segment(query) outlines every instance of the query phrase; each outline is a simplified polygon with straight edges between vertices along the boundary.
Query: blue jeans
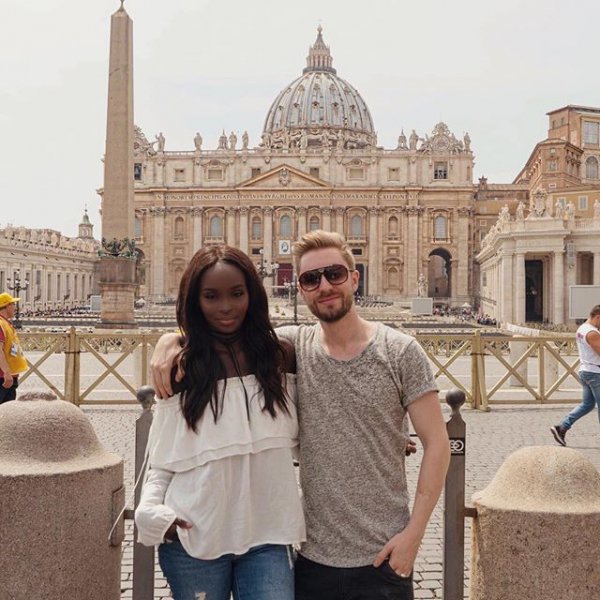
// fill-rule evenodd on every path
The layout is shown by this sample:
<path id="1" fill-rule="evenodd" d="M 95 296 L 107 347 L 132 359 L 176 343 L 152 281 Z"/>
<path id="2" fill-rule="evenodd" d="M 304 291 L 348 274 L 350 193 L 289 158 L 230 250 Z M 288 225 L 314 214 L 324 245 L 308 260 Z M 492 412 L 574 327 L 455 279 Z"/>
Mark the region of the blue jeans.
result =
<path id="1" fill-rule="evenodd" d="M 203 560 L 192 557 L 186 552 L 178 539 L 170 544 L 159 545 L 159 563 L 171 589 L 174 600 L 229 600 L 232 593 L 234 600 L 294 600 L 293 559 L 290 548 L 283 545 L 263 545 L 252 548 L 242 555 L 227 554 L 212 560 Z"/>
<path id="2" fill-rule="evenodd" d="M 582 403 L 578 406 L 567 415 L 560 425 L 566 429 L 570 429 L 573 424 L 579 419 L 587 414 L 597 407 L 599 421 L 600 419 L 600 373 L 585 371 L 580 371 L 579 374 L 583 390 Z"/>

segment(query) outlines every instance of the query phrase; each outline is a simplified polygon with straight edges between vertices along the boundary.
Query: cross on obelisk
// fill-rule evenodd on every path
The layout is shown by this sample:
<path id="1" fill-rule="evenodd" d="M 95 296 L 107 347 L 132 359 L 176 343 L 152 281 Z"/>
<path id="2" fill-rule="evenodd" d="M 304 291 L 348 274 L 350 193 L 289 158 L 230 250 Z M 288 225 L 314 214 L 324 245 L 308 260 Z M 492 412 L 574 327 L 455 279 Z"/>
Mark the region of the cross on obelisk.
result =
<path id="1" fill-rule="evenodd" d="M 101 328 L 135 328 L 134 308 L 136 261 L 134 243 L 134 179 L 133 148 L 134 144 L 133 91 L 133 44 L 132 21 L 125 10 L 121 1 L 121 6 L 111 17 L 106 146 L 104 165 L 104 184 L 102 204 L 102 244 L 100 268 L 101 314 Z"/>

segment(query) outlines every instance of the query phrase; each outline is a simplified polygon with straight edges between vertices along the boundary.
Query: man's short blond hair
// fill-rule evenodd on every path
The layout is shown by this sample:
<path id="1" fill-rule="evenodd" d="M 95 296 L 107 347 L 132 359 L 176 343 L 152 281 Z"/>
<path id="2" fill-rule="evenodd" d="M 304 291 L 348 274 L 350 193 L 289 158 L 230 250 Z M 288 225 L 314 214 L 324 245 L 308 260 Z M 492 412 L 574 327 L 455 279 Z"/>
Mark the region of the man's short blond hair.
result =
<path id="1" fill-rule="evenodd" d="M 310 251 L 319 249 L 332 248 L 338 249 L 341 253 L 342 257 L 349 269 L 355 270 L 355 260 L 350 249 L 342 235 L 335 232 L 331 232 L 322 230 L 313 230 L 302 235 L 300 239 L 293 244 L 292 250 L 296 269 L 299 273 L 299 267 L 302 256 Z"/>

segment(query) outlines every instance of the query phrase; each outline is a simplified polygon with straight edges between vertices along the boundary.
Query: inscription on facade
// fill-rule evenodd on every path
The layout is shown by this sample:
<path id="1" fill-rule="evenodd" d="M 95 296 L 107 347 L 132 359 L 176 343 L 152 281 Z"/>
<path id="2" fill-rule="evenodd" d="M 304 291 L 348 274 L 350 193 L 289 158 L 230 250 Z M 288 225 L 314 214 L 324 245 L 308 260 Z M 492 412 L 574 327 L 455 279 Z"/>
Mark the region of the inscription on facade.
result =
<path id="1" fill-rule="evenodd" d="M 316 201 L 327 200 L 331 197 L 329 192 L 306 192 L 271 192 L 253 193 L 241 192 L 241 198 L 245 200 L 269 200 L 288 201 L 301 199 L 306 200 L 314 200 Z"/>

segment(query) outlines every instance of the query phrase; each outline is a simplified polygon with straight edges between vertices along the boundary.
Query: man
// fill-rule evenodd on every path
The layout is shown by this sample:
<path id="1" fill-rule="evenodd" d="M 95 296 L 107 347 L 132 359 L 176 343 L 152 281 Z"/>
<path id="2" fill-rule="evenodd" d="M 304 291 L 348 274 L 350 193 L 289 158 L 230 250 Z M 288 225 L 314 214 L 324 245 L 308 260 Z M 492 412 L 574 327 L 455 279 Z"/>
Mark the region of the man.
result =
<path id="1" fill-rule="evenodd" d="M 6 292 L 0 294 L 0 342 L 2 349 L 0 353 L 0 404 L 12 400 L 16 399 L 16 390 L 18 386 L 18 376 L 27 369 L 27 362 L 23 355 L 18 337 L 12 322 L 16 312 L 16 303 L 21 299 L 15 298 Z"/>
<path id="2" fill-rule="evenodd" d="M 599 421 L 600 419 L 600 305 L 596 305 L 591 309 L 589 317 L 577 330 L 576 339 L 580 361 L 579 375 L 583 391 L 581 403 L 567 415 L 559 425 L 552 426 L 550 429 L 556 441 L 566 447 L 566 434 L 576 421 L 590 412 L 597 406 Z"/>
<path id="3" fill-rule="evenodd" d="M 360 279 L 350 250 L 339 234 L 313 230 L 303 236 L 293 249 L 301 294 L 310 310 L 319 320 L 316 325 L 279 328 L 276 333 L 293 341 L 296 349 L 300 440 L 300 479 L 304 501 L 308 535 L 296 563 L 296 600 L 408 600 L 413 598 L 412 569 L 427 523 L 441 491 L 449 461 L 449 444 L 433 374 L 425 353 L 413 338 L 378 323 L 367 322 L 358 315 L 353 300 Z M 406 412 L 410 417 L 424 449 L 413 509 L 410 515 L 404 463 Z M 160 355 L 153 359 L 154 384 L 160 397 L 170 394 L 170 360 L 166 360 L 159 343 Z"/>

